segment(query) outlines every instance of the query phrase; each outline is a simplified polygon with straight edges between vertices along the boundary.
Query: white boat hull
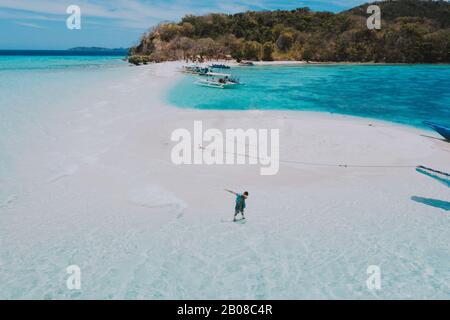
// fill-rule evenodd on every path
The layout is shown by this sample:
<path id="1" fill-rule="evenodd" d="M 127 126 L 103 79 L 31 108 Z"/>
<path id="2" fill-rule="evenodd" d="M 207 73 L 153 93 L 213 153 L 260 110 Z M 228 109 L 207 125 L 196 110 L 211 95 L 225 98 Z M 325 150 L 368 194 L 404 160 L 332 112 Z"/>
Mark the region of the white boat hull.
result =
<path id="1" fill-rule="evenodd" d="M 198 81 L 196 81 L 195 84 L 202 86 L 213 88 L 222 89 L 231 89 L 236 87 L 240 84 L 236 83 L 221 83 L 212 81 L 208 81 L 200 80 Z"/>

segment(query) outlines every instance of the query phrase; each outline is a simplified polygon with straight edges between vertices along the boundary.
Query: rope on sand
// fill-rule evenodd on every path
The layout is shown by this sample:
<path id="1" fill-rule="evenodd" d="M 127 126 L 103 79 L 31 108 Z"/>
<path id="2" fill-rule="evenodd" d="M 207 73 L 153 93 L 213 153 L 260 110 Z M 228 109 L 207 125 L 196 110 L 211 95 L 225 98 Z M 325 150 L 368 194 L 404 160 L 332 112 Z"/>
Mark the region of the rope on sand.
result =
<path id="1" fill-rule="evenodd" d="M 289 163 L 299 164 L 307 166 L 315 166 L 330 167 L 351 168 L 393 168 L 391 169 L 400 168 L 408 168 L 408 169 L 417 167 L 417 165 L 371 165 L 349 164 L 337 164 L 325 163 L 305 162 L 289 160 L 280 160 L 280 162 Z"/>
<path id="2" fill-rule="evenodd" d="M 351 164 L 325 163 L 315 162 L 307 162 L 292 160 L 286 160 L 280 159 L 278 160 L 280 163 L 284 163 L 297 164 L 307 166 L 329 167 L 348 168 L 363 168 L 396 169 L 407 169 L 424 167 L 416 165 L 373 165 Z M 234 152 L 229 152 L 222 150 L 220 151 L 225 154 L 230 154 L 238 156 L 260 160 L 262 158 L 248 155 L 249 154 L 241 154 Z M 204 151 L 209 149 L 202 146 L 199 146 L 200 149 Z"/>

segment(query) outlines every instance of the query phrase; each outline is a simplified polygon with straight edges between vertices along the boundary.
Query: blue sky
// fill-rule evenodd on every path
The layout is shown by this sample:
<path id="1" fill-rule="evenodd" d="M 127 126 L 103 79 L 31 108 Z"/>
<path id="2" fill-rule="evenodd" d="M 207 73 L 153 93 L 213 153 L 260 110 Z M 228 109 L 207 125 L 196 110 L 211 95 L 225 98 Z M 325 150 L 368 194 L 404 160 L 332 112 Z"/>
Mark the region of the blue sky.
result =
<path id="1" fill-rule="evenodd" d="M 312 0 L 298 1 L 276 0 L 129 0 L 0 0 L 0 49 L 65 49 L 78 46 L 127 47 L 136 43 L 141 35 L 150 27 L 162 21 L 176 21 L 186 14 L 203 14 L 213 12 L 234 13 L 249 10 L 293 9 L 307 6 L 314 10 L 341 11 L 368 1 L 354 0 Z M 66 8 L 70 5 L 78 5 L 81 9 L 82 18 L 81 30 L 67 30 L 66 25 Z"/>

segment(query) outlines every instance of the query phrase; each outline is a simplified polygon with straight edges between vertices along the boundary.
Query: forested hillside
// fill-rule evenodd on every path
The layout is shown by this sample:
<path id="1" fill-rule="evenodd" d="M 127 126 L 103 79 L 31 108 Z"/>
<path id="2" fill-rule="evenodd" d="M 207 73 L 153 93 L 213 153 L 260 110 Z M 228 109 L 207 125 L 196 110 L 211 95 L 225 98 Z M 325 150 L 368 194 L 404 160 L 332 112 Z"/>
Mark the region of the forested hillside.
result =
<path id="1" fill-rule="evenodd" d="M 160 61 L 199 58 L 205 59 L 230 57 L 240 60 L 294 60 L 404 63 L 450 63 L 450 4 L 446 1 L 401 0 L 376 2 L 381 7 L 382 21 L 381 30 L 369 30 L 366 24 L 367 16 L 367 4 L 336 14 L 328 12 L 314 12 L 305 7 L 290 11 L 281 11 L 246 12 L 231 15 L 221 14 L 210 14 L 203 16 L 185 16 L 179 23 L 162 23 L 143 35 L 138 45 L 130 49 L 130 55 L 144 55 L 151 61 Z"/>

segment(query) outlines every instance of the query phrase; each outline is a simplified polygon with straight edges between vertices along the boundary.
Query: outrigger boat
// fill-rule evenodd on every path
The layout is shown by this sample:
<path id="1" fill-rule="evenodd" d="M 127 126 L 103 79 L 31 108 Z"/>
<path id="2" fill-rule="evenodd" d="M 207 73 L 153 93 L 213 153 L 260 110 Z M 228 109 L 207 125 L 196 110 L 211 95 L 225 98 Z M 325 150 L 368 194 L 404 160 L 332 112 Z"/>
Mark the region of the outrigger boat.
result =
<path id="1" fill-rule="evenodd" d="M 210 68 L 215 69 L 231 69 L 231 67 L 227 65 L 223 64 L 212 64 L 210 67 Z"/>
<path id="2" fill-rule="evenodd" d="M 209 73 L 212 70 L 208 67 L 204 67 L 197 65 L 194 64 L 194 65 L 183 66 L 181 70 L 181 72 L 188 74 L 198 75 L 203 76 Z"/>
<path id="3" fill-rule="evenodd" d="M 427 121 L 423 121 L 424 124 L 428 126 L 434 130 L 446 139 L 446 140 L 450 141 L 450 128 L 443 125 L 438 124 Z"/>
<path id="4" fill-rule="evenodd" d="M 229 74 L 215 73 L 210 72 L 205 75 L 205 78 L 201 79 L 200 78 L 194 83 L 201 86 L 204 86 L 214 88 L 225 89 L 234 88 L 240 84 L 239 80 L 234 78 Z"/>
<path id="5" fill-rule="evenodd" d="M 250 61 L 243 61 L 238 65 L 243 66 L 254 66 L 254 63 Z"/>

